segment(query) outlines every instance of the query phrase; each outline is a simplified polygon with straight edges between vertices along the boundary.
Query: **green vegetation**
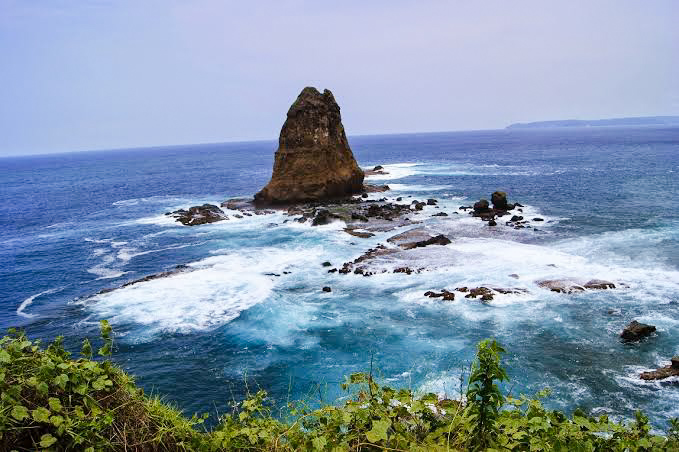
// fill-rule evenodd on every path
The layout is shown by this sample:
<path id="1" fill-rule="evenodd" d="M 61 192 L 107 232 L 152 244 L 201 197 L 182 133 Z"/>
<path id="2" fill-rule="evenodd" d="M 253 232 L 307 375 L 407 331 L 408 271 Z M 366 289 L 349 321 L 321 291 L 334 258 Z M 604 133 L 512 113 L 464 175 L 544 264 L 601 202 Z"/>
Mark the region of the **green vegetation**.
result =
<path id="1" fill-rule="evenodd" d="M 211 431 L 199 428 L 207 416 L 186 418 L 177 410 L 158 399 L 145 396 L 130 377 L 109 360 L 113 345 L 110 326 L 104 320 L 101 325 L 103 343 L 94 361 L 91 342 L 84 340 L 80 359 L 72 359 L 59 338 L 45 349 L 22 333 L 11 330 L 0 342 L 0 450 L 113 450 L 170 451 L 177 450 L 220 451 L 224 450 L 279 451 L 305 450 L 346 451 L 554 450 L 561 451 L 626 451 L 679 450 L 679 421 L 674 419 L 666 436 L 652 435 L 647 417 L 637 412 L 635 421 L 627 425 L 612 422 L 605 416 L 594 418 L 577 411 L 572 417 L 545 409 L 538 399 L 523 397 L 517 399 L 504 395 L 498 383 L 509 379 L 501 365 L 502 347 L 493 340 L 480 342 L 464 400 L 441 400 L 433 393 L 416 398 L 410 390 L 382 387 L 367 373 L 352 374 L 341 387 L 353 395 L 343 406 L 325 406 L 312 410 L 289 405 L 290 421 L 279 420 L 271 415 L 272 408 L 265 392 L 260 391 L 236 406 L 232 412 L 221 417 L 216 428 Z"/>

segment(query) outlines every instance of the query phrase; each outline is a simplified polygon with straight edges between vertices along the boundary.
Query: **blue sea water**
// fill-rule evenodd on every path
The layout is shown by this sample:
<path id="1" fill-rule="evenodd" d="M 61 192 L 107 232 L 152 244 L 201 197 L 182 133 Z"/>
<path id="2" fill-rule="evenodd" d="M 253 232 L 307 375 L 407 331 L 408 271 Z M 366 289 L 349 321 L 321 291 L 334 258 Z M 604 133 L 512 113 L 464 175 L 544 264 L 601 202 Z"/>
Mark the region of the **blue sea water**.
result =
<path id="1" fill-rule="evenodd" d="M 324 260 L 338 267 L 394 234 L 387 231 L 367 240 L 347 235 L 339 224 L 317 227 L 287 221 L 282 212 L 186 228 L 163 214 L 171 210 L 256 193 L 270 178 L 275 141 L 149 148 L 0 159 L 0 327 L 20 326 L 31 336 L 48 340 L 63 334 L 74 351 L 83 337 L 96 337 L 98 319 L 110 319 L 116 333 L 116 359 L 147 391 L 162 394 L 188 413 L 224 411 L 229 401 L 242 399 L 247 386 L 265 388 L 276 403 L 303 398 L 314 403 L 333 403 L 345 394 L 338 388 L 343 376 L 372 367 L 384 384 L 456 397 L 479 340 L 494 336 L 504 345 L 513 394 L 533 394 L 547 386 L 553 391 L 546 405 L 570 411 L 578 407 L 624 419 L 643 408 L 659 429 L 679 413 L 678 381 L 641 382 L 638 373 L 662 365 L 679 352 L 679 127 L 645 127 L 493 131 L 354 137 L 349 140 L 359 163 L 366 168 L 382 164 L 389 175 L 369 177 L 369 182 L 390 184 L 388 197 L 437 198 L 440 209 L 428 205 L 419 218 L 425 227 L 450 236 L 454 243 L 430 249 L 417 264 L 427 268 L 421 274 L 328 275 Z M 501 188 L 525 207 L 524 216 L 544 218 L 533 229 L 491 228 L 457 210 Z M 460 297 L 449 304 L 423 297 L 424 291 L 478 285 L 526 288 L 526 295 L 507 295 L 485 305 Z M 539 288 L 534 281 L 547 278 L 604 279 L 620 283 L 618 289 L 565 295 Z M 637 345 L 621 344 L 617 335 L 632 318 L 658 326 L 657 335 Z M 97 295 L 99 290 L 181 265 L 190 265 L 194 271 Z M 444 209 L 449 217 L 430 217 Z M 322 293 L 321 286 L 332 286 L 332 293 Z"/>

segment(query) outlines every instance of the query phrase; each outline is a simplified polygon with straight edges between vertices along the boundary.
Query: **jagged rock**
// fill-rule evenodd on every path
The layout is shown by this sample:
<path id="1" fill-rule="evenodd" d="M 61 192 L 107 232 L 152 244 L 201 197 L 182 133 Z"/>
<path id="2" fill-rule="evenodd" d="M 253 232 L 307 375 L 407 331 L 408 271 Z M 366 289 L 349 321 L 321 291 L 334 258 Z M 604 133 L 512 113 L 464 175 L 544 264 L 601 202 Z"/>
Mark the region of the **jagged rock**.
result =
<path id="1" fill-rule="evenodd" d="M 375 185 L 365 184 L 363 187 L 363 191 L 366 193 L 378 193 L 385 192 L 390 190 L 390 187 L 387 185 Z"/>
<path id="2" fill-rule="evenodd" d="M 489 202 L 485 199 L 481 199 L 481 200 L 477 202 L 473 205 L 473 209 L 475 213 L 485 213 L 490 211 Z M 463 209 L 462 206 L 461 209 Z"/>
<path id="3" fill-rule="evenodd" d="M 203 204 L 205 205 L 191 207 L 187 210 L 181 209 L 168 214 L 176 218 L 176 220 L 186 226 L 192 226 L 216 222 L 228 219 L 228 217 L 218 206 L 210 204 Z"/>
<path id="4" fill-rule="evenodd" d="M 540 280 L 535 283 L 540 287 L 548 289 L 554 292 L 560 293 L 564 293 L 569 294 L 577 292 L 581 292 L 586 289 L 582 286 L 577 284 L 572 281 L 568 280 Z"/>
<path id="5" fill-rule="evenodd" d="M 585 289 L 592 289 L 601 290 L 612 289 L 616 288 L 615 284 L 611 282 L 603 280 L 593 279 L 584 284 Z"/>
<path id="6" fill-rule="evenodd" d="M 352 228 L 344 228 L 343 231 L 353 236 L 361 238 L 369 238 L 374 236 L 375 234 L 365 231 L 358 231 Z"/>
<path id="7" fill-rule="evenodd" d="M 171 270 L 149 275 L 143 277 L 138 279 L 127 282 L 117 288 L 121 288 L 128 287 L 132 285 L 157 279 L 164 278 L 175 275 L 179 273 L 189 272 L 193 270 L 192 268 L 186 265 L 180 264 Z M 115 288 L 106 288 L 97 292 L 97 294 L 103 294 L 111 292 L 117 289 Z"/>
<path id="8" fill-rule="evenodd" d="M 509 205 L 508 207 L 507 194 L 501 191 L 495 191 L 491 196 L 491 201 L 493 205 L 494 209 L 501 210 L 508 210 Z"/>
<path id="9" fill-rule="evenodd" d="M 373 171 L 378 171 L 383 170 L 383 166 L 379 165 L 378 165 L 373 168 Z"/>
<path id="10" fill-rule="evenodd" d="M 456 298 L 454 293 L 444 289 L 439 293 L 432 291 L 428 291 L 424 293 L 424 297 L 425 296 L 432 298 L 441 298 L 445 301 L 452 301 Z"/>
<path id="11" fill-rule="evenodd" d="M 323 292 L 330 292 L 333 290 L 330 287 L 326 286 L 322 288 Z"/>
<path id="12" fill-rule="evenodd" d="M 634 320 L 626 326 L 619 337 L 626 342 L 636 342 L 650 335 L 656 331 L 656 327 L 652 325 L 643 324 Z"/>
<path id="13" fill-rule="evenodd" d="M 431 199 L 427 199 L 427 205 L 429 205 L 433 206 L 437 204 L 437 200 L 436 199 L 430 198 Z"/>
<path id="14" fill-rule="evenodd" d="M 326 89 L 322 94 L 314 88 L 306 87 L 300 94 L 289 110 L 279 138 L 279 146 L 276 152 L 271 181 L 255 196 L 256 203 L 273 204 L 282 204 L 344 197 L 362 191 L 364 174 L 358 165 L 349 146 L 341 120 L 340 109 L 330 91 Z"/>
<path id="15" fill-rule="evenodd" d="M 445 212 L 440 212 L 431 216 L 438 217 L 446 217 L 449 215 Z"/>
<path id="16" fill-rule="evenodd" d="M 332 266 L 331 262 L 327 261 L 326 261 L 322 263 L 323 268 L 324 267 L 328 267 Z"/>
<path id="17" fill-rule="evenodd" d="M 488 226 L 497 226 L 497 222 L 493 219 L 491 217 L 488 222 Z"/>
<path id="18" fill-rule="evenodd" d="M 644 372 L 639 376 L 643 380 L 660 380 L 674 376 L 679 376 L 679 356 L 674 356 L 671 360 L 671 364 L 667 366 L 655 370 L 655 371 Z"/>
<path id="19" fill-rule="evenodd" d="M 513 215 L 509 221 L 512 222 L 516 222 L 521 221 L 525 218 L 522 216 Z"/>
<path id="20" fill-rule="evenodd" d="M 431 245 L 447 245 L 451 243 L 451 240 L 444 235 L 440 234 L 425 240 L 407 243 L 404 243 L 400 245 L 403 249 L 407 250 L 420 247 L 425 247 Z"/>
<path id="21" fill-rule="evenodd" d="M 317 209 L 315 216 L 312 221 L 312 226 L 316 226 L 329 224 L 333 218 L 330 213 L 327 209 Z"/>

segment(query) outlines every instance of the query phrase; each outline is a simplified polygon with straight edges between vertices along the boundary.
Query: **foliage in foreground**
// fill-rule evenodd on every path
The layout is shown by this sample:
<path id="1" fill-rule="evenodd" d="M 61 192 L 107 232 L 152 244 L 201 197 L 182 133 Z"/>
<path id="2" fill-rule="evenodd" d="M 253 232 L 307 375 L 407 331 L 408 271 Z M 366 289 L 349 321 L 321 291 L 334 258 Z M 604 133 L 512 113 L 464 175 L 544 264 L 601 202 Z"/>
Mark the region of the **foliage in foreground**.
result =
<path id="1" fill-rule="evenodd" d="M 501 364 L 502 347 L 494 341 L 487 340 L 480 343 L 469 379 L 465 400 L 440 400 L 434 393 L 416 398 L 411 391 L 378 386 L 370 374 L 352 374 L 342 387 L 354 394 L 343 406 L 326 406 L 313 410 L 290 408 L 292 420 L 286 423 L 273 417 L 265 392 L 260 391 L 238 405 L 233 412 L 222 417 L 217 427 L 210 432 L 196 430 L 205 417 L 187 419 L 176 410 L 156 398 L 150 398 L 134 385 L 133 380 L 109 360 L 112 344 L 110 326 L 102 321 L 103 346 L 98 350 L 103 359 L 94 361 L 90 341 L 83 342 L 82 359 L 72 359 L 59 338 L 44 350 L 38 341 L 28 340 L 23 334 L 12 331 L 0 341 L 0 450 L 190 450 L 205 451 L 238 450 L 287 451 L 294 450 L 361 451 L 396 450 L 408 451 L 497 450 L 620 451 L 679 450 L 679 422 L 673 421 L 666 437 L 651 435 L 647 418 L 638 412 L 635 421 L 628 425 L 611 422 L 604 416 L 593 418 L 577 412 L 570 418 L 559 412 L 545 409 L 539 400 L 523 397 L 516 399 L 504 395 L 497 383 L 509 379 Z"/>

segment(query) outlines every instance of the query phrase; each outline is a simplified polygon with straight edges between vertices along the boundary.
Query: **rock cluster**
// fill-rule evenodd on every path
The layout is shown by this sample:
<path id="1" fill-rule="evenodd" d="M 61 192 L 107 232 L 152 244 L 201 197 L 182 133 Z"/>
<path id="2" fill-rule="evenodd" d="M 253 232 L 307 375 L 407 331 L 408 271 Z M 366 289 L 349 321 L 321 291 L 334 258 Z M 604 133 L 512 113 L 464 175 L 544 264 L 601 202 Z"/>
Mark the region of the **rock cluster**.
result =
<path id="1" fill-rule="evenodd" d="M 176 220 L 186 226 L 192 226 L 215 222 L 229 219 L 228 217 L 218 206 L 210 204 L 203 204 L 205 205 L 190 207 L 188 210 L 182 209 L 165 214 L 176 218 Z"/>
<path id="2" fill-rule="evenodd" d="M 584 292 L 586 290 L 603 290 L 616 288 L 615 284 L 609 281 L 595 279 L 582 283 L 568 279 L 556 279 L 552 280 L 540 280 L 535 283 L 540 287 L 551 290 L 553 292 L 569 294 L 580 292 Z"/>
<path id="3" fill-rule="evenodd" d="M 362 191 L 364 174 L 358 165 L 349 146 L 341 120 L 340 109 L 331 92 L 327 89 L 322 93 L 312 87 L 305 87 L 290 108 L 280 134 L 278 148 L 275 154 L 273 172 L 270 182 L 254 197 L 257 204 L 284 204 L 345 197 Z"/>
<path id="4" fill-rule="evenodd" d="M 639 377 L 643 380 L 660 380 L 675 376 L 679 376 L 679 356 L 676 356 L 671 359 L 671 364 L 667 366 L 651 371 L 647 372 L 643 372 Z"/>

